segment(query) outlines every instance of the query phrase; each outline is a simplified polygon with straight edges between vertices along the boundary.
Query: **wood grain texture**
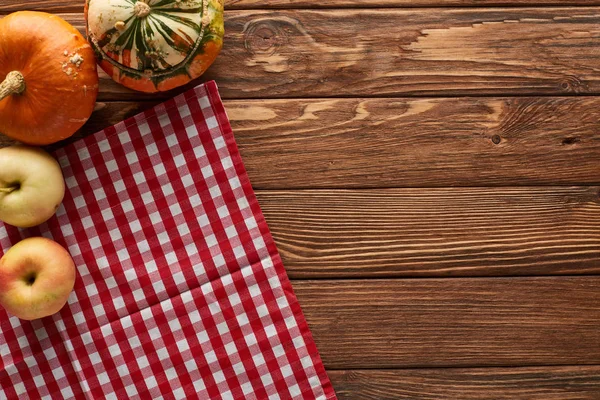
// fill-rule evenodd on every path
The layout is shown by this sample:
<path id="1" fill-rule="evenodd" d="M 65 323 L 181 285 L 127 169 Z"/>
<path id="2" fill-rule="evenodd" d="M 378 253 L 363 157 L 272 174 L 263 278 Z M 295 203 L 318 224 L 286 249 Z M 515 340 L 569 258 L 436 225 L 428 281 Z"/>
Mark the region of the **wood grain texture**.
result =
<path id="1" fill-rule="evenodd" d="M 64 12 L 83 12 L 85 0 L 28 0 L 26 3 L 21 0 L 2 0 L 0 3 L 0 12 L 6 14 L 17 11 L 22 11 L 26 10 L 33 11 L 42 11 L 51 13 Z"/>
<path id="2" fill-rule="evenodd" d="M 247 168 L 255 186 L 261 188 L 333 188 L 470 186 L 581 184 L 600 184 L 600 98 L 558 98 L 523 98 L 397 99 L 368 99 L 236 101 L 225 102 Z"/>
<path id="3" fill-rule="evenodd" d="M 324 10 L 226 11 L 226 32 L 225 46 L 220 56 L 202 79 L 216 79 L 223 98 L 353 97 L 360 96 L 438 96 L 518 94 L 522 95 L 591 94 L 600 94 L 599 64 L 600 8 L 552 8 L 381 10 Z M 100 100 L 158 98 L 154 95 L 142 96 L 113 82 L 102 73 Z M 79 14 L 63 14 L 65 18 L 83 30 L 83 16 Z M 160 94 L 170 98 L 175 92 Z"/>
<path id="4" fill-rule="evenodd" d="M 504 400 L 598 400 L 600 391 L 600 366 L 567 366 L 565 367 L 524 367 L 520 368 L 442 369 L 392 370 L 330 371 L 329 376 L 340 400 L 352 400 L 356 399 L 367 400 L 429 400 L 450 399 L 473 400 L 489 399 Z"/>
<path id="5" fill-rule="evenodd" d="M 396 190 L 322 191 L 258 191 L 258 198 L 288 272 L 293 278 L 381 277 L 418 276 L 500 276 L 570 274 L 600 274 L 600 199 L 598 187 L 550 187 L 546 188 L 400 189 Z"/>
<path id="6" fill-rule="evenodd" d="M 332 281 L 294 281 L 294 288 L 326 367 L 330 369 L 354 369 L 420 367 L 457 367 L 571 365 L 600 364 L 600 276 L 582 277 L 431 279 Z"/>
<path id="7" fill-rule="evenodd" d="M 229 10 L 262 9 L 346 8 L 372 8 L 383 7 L 387 8 L 400 7 L 412 8 L 421 7 L 478 7 L 501 6 L 546 6 L 550 5 L 587 6 L 600 5 L 600 0 L 536 0 L 532 1 L 524 0 L 267 0 L 225 0 L 225 8 Z M 49 12 L 79 12 L 83 9 L 85 0 L 35 0 L 26 2 L 26 9 Z M 25 6 L 21 0 L 3 0 L 0 4 L 0 12 L 6 13 L 23 10 Z"/>
<path id="8" fill-rule="evenodd" d="M 373 99 L 257 100 L 229 100 L 224 102 L 254 188 L 262 189 L 415 187 L 537 185 L 600 185 L 600 97 L 562 97 L 524 98 Z M 156 102 L 101 102 L 85 127 L 68 142 L 103 129 L 156 104 Z M 0 136 L 0 146 L 10 143 L 5 137 Z"/>

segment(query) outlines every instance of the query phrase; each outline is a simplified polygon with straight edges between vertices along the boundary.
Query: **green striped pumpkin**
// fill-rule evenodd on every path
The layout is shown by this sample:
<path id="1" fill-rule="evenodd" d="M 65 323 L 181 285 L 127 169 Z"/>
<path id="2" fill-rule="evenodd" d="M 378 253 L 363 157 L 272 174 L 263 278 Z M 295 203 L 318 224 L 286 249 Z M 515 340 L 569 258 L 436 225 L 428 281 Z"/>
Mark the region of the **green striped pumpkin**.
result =
<path id="1" fill-rule="evenodd" d="M 221 49 L 224 34 L 223 17 L 223 0 L 86 0 L 86 17 L 88 38 L 97 55 L 101 68 L 115 80 L 127 87 L 144 92 L 164 91 L 180 86 L 201 75 L 212 63 Z"/>

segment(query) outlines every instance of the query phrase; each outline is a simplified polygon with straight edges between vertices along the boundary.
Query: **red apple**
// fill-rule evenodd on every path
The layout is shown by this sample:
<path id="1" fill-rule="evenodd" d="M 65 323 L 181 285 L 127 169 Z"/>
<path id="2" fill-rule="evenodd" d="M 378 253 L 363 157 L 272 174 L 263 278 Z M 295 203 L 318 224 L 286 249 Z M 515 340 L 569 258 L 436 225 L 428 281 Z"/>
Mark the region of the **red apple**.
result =
<path id="1" fill-rule="evenodd" d="M 49 239 L 40 237 L 24 239 L 9 249 L 0 260 L 0 305 L 6 309 L 9 313 L 25 320 L 32 320 L 51 315 L 59 311 L 65 304 L 69 295 L 73 289 L 75 280 L 75 265 L 69 253 L 59 244 Z"/>

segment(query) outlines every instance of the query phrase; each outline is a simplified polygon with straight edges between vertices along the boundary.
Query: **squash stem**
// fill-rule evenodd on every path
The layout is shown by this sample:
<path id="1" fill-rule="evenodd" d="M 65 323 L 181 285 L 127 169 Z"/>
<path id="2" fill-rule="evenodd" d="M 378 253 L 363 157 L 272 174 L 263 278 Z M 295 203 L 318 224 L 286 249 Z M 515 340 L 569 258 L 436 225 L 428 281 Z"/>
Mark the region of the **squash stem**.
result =
<path id="1" fill-rule="evenodd" d="M 23 76 L 21 72 L 17 71 L 10 71 L 6 76 L 4 80 L 0 85 L 0 101 L 9 96 L 13 94 L 18 94 L 22 93 L 25 89 L 25 81 Z"/>
<path id="2" fill-rule="evenodd" d="M 140 19 L 145 17 L 150 14 L 151 10 L 151 7 L 147 4 L 146 0 L 138 0 L 134 5 L 134 13 L 136 17 L 140 18 Z"/>

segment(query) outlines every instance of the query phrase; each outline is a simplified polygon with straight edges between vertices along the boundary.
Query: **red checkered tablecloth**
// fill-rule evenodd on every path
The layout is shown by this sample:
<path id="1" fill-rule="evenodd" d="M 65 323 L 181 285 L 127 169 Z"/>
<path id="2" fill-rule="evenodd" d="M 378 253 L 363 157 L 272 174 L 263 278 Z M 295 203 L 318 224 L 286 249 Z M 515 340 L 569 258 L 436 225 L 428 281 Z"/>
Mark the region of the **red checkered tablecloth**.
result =
<path id="1" fill-rule="evenodd" d="M 336 398 L 247 176 L 214 81 L 210 82 L 116 125 L 54 152 L 65 174 L 67 194 L 55 217 L 40 227 L 22 230 L 0 224 L 0 252 L 25 237 L 41 235 L 55 240 L 70 251 L 78 270 L 75 288 L 66 306 L 56 315 L 32 322 L 19 320 L 0 309 L 0 398 L 177 399 L 331 399 Z"/>

